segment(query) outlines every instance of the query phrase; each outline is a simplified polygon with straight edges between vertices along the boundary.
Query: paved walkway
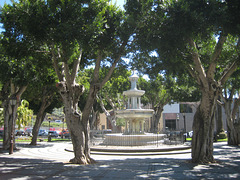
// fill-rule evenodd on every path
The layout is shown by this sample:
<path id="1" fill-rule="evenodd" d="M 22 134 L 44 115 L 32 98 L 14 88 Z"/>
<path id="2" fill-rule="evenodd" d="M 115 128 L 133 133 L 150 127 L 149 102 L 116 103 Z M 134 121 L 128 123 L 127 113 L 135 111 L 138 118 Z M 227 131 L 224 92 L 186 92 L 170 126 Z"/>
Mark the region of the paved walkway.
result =
<path id="1" fill-rule="evenodd" d="M 91 179 L 96 180 L 101 179 L 105 180 L 120 179 L 128 180 L 126 179 L 240 179 L 240 147 L 235 147 L 229 146 L 225 143 L 218 143 L 214 144 L 215 148 L 214 153 L 214 157 L 219 163 L 207 165 L 199 165 L 190 163 L 191 156 L 190 152 L 185 152 L 182 154 L 169 154 L 136 156 L 112 155 L 102 155 L 92 154 L 92 156 L 98 163 L 91 165 L 77 165 L 69 164 L 68 161 L 73 157 L 73 153 L 65 151 L 64 149 L 71 149 L 71 143 L 67 142 L 49 142 L 51 143 L 41 142 L 36 148 L 23 143 L 16 145 L 20 150 L 11 155 L 6 152 L 0 153 L 0 180 L 17 179 L 81 179 Z"/>

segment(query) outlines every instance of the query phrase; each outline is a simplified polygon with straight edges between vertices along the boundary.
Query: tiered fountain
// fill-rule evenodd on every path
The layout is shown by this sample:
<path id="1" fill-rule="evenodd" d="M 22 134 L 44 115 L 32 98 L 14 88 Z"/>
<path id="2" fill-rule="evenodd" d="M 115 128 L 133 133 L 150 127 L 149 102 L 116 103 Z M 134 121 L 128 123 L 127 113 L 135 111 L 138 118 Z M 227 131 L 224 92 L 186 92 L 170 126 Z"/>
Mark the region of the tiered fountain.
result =
<path id="1" fill-rule="evenodd" d="M 127 108 L 123 110 L 118 110 L 116 113 L 116 117 L 125 119 L 125 133 L 123 134 L 107 134 L 104 143 L 106 145 L 118 145 L 131 146 L 146 145 L 150 144 L 159 140 L 160 136 L 153 134 L 148 133 L 148 134 L 144 133 L 144 125 L 145 121 L 147 118 L 151 118 L 153 115 L 153 110 L 151 109 L 141 109 L 141 96 L 144 95 L 145 91 L 137 89 L 137 82 L 139 78 L 134 72 L 129 78 L 129 79 L 131 83 L 131 89 L 127 91 L 124 91 L 123 94 L 128 97 L 128 99 Z"/>

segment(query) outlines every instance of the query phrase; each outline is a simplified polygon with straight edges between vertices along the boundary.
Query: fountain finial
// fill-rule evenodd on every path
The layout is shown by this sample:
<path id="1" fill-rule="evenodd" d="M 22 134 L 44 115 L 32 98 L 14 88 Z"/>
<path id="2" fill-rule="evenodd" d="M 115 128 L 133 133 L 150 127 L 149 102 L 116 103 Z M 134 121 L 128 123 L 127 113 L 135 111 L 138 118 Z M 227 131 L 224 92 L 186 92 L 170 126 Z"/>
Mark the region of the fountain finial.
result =
<path id="1" fill-rule="evenodd" d="M 140 77 L 136 74 L 136 70 L 133 70 L 133 72 L 131 76 L 130 75 L 129 79 L 131 83 L 131 90 L 137 90 L 137 82 L 139 78 Z"/>

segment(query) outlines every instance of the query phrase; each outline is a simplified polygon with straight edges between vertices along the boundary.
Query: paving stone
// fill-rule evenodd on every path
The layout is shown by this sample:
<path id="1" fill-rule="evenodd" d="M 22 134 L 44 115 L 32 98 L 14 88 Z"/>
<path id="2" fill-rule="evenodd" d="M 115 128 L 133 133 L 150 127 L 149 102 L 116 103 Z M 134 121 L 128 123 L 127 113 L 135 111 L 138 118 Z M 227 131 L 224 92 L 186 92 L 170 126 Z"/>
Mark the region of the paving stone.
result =
<path id="1" fill-rule="evenodd" d="M 116 179 L 121 179 L 126 180 L 131 179 L 240 179 L 240 147 L 234 146 L 229 146 L 225 143 L 218 143 L 214 144 L 214 156 L 218 163 L 201 165 L 190 163 L 191 157 L 191 153 L 145 156 L 126 156 L 92 155 L 93 158 L 97 160 L 98 163 L 91 165 L 74 165 L 67 162 L 73 157 L 73 153 L 65 151 L 64 148 L 68 148 L 72 145 L 68 142 L 58 143 L 52 143 L 42 143 L 38 146 L 33 148 L 26 144 L 19 144 L 19 150 L 10 155 L 6 152 L 0 153 L 0 179 L 21 179 L 62 179 L 66 180 L 85 179 L 90 179 L 97 180 L 101 179 L 105 180 Z"/>

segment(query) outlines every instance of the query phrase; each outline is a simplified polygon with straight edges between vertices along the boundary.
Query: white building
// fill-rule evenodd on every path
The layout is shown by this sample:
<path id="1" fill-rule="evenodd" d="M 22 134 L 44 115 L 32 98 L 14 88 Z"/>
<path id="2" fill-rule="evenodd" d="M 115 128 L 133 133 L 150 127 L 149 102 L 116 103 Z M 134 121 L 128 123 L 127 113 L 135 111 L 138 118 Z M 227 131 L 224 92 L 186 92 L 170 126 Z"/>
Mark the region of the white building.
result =
<path id="1" fill-rule="evenodd" d="M 193 118 L 196 111 L 196 109 L 198 105 L 196 102 L 185 102 L 187 103 L 181 102 L 183 103 L 177 103 L 165 105 L 164 108 L 162 115 L 162 119 L 163 127 L 162 132 L 169 131 L 183 131 L 188 132 L 192 130 Z"/>
<path id="2" fill-rule="evenodd" d="M 178 103 L 174 103 L 170 105 L 169 104 L 165 106 L 162 114 L 162 119 L 160 123 L 162 123 L 163 124 L 162 129 L 160 129 L 161 132 L 172 131 L 183 131 L 187 132 L 192 131 L 192 128 L 194 116 L 196 111 L 199 104 L 198 102 L 182 102 Z M 223 127 L 226 131 L 227 130 L 226 119 L 224 108 L 222 108 L 222 113 Z"/>

